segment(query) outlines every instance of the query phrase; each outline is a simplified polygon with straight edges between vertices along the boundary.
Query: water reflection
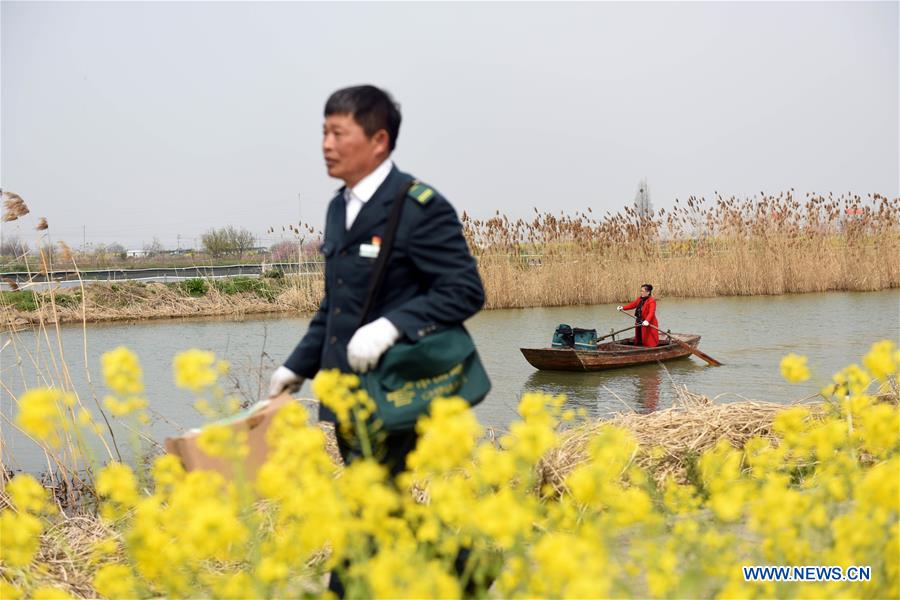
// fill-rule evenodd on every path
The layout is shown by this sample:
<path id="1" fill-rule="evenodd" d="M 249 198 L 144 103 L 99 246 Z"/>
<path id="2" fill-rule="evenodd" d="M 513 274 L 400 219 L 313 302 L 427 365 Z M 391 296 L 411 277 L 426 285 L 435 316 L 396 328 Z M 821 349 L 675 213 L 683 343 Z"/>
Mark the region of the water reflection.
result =
<path id="1" fill-rule="evenodd" d="M 659 406 L 661 381 L 660 374 L 661 369 L 654 369 L 641 373 L 638 377 L 637 381 L 638 385 L 637 401 L 640 406 L 639 412 L 646 414 L 657 410 Z"/>
<path id="2" fill-rule="evenodd" d="M 523 386 L 523 391 L 533 391 L 556 395 L 565 394 L 567 398 L 566 407 L 571 409 L 584 408 L 591 417 L 601 417 L 624 411 L 634 411 L 642 413 L 649 413 L 671 405 L 671 386 L 685 376 L 705 367 L 685 357 L 664 363 L 656 363 L 627 368 L 592 372 L 536 371 L 530 374 Z"/>

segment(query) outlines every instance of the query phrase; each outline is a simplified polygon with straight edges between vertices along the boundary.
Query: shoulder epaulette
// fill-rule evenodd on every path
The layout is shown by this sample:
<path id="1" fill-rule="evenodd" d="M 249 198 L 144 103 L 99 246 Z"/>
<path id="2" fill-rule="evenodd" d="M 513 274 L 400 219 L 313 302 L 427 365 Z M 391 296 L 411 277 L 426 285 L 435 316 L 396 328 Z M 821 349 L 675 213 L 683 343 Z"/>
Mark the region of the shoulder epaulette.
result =
<path id="1" fill-rule="evenodd" d="M 408 195 L 422 205 L 426 205 L 437 193 L 432 188 L 425 184 L 419 182 L 415 182 L 409 189 Z"/>

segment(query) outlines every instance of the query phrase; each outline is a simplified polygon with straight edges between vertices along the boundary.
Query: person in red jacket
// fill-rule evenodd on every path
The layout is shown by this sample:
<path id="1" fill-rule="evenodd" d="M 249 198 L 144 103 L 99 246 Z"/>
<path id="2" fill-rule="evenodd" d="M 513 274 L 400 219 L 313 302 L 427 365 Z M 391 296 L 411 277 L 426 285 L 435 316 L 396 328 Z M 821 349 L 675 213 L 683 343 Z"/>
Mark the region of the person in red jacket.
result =
<path id="1" fill-rule="evenodd" d="M 658 323 L 656 317 L 656 302 L 652 295 L 653 286 L 649 284 L 645 284 L 641 286 L 640 295 L 636 300 L 626 305 L 617 307 L 618 311 L 635 309 L 636 324 L 635 333 L 635 345 L 639 345 L 649 347 L 654 347 L 658 345 L 659 338 L 658 327 Z"/>

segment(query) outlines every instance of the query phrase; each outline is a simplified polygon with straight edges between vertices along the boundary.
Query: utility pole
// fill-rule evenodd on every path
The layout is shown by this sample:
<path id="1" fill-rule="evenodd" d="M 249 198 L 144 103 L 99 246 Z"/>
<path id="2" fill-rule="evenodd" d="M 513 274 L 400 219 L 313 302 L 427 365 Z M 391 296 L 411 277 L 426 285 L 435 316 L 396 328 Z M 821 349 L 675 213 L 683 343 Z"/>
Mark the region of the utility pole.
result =
<path id="1" fill-rule="evenodd" d="M 652 216 L 653 212 L 652 204 L 646 178 L 645 178 L 640 181 L 638 190 L 635 196 L 634 202 L 635 210 L 640 218 L 648 218 Z"/>
<path id="2" fill-rule="evenodd" d="M 83 225 L 83 236 L 82 251 L 85 251 L 86 245 L 86 225 Z"/>
<path id="3" fill-rule="evenodd" d="M 302 198 L 301 193 L 298 192 L 298 231 L 302 226 Z M 298 238 L 298 274 L 300 271 L 300 264 L 302 261 L 302 233 Z"/>
<path id="4" fill-rule="evenodd" d="M 181 241 L 180 243 L 181 237 L 181 236 L 179 233 L 177 236 L 177 242 L 176 251 L 180 251 L 181 250 L 180 245 L 181 247 Z"/>

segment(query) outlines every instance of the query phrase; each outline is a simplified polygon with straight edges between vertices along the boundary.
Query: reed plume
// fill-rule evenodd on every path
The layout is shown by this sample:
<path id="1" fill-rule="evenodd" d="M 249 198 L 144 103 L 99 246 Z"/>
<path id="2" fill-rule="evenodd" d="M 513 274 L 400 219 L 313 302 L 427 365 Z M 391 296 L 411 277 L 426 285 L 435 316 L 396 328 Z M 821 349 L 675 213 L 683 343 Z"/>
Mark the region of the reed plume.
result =
<path id="1" fill-rule="evenodd" d="M 9 222 L 14 221 L 23 216 L 29 214 L 30 211 L 22 198 L 18 195 L 12 192 L 4 191 L 2 194 L 4 198 L 4 210 L 2 218 L 2 222 Z"/>

